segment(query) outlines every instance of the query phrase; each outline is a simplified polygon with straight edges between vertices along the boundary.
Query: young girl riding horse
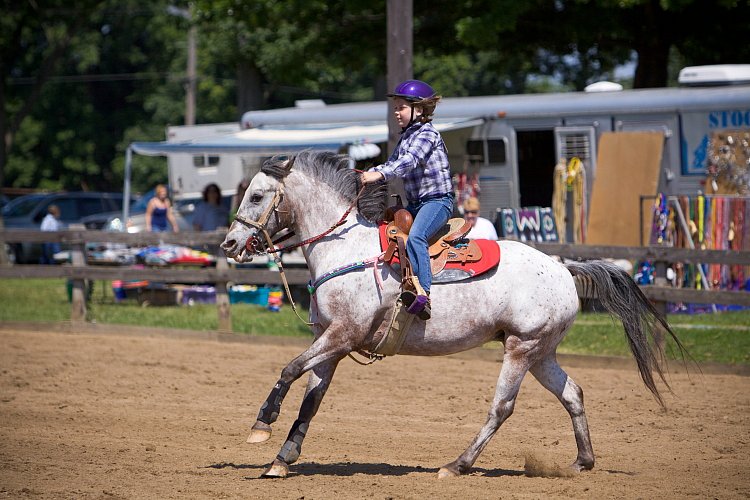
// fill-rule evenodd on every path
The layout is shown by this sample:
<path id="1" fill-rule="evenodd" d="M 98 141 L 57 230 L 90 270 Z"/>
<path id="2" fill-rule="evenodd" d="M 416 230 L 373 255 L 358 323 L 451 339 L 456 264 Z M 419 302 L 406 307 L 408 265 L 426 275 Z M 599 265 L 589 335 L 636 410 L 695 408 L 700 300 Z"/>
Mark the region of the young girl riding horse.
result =
<path id="1" fill-rule="evenodd" d="M 401 138 L 387 162 L 361 174 L 361 180 L 363 184 L 399 177 L 403 179 L 408 202 L 407 209 L 414 218 L 407 242 L 407 249 L 417 280 L 427 295 L 417 297 L 409 312 L 417 314 L 423 319 L 429 319 L 431 314 L 429 296 L 432 280 L 428 242 L 447 222 L 453 212 L 454 204 L 453 189 L 446 146 L 440 134 L 431 123 L 436 104 L 441 99 L 428 83 L 417 80 L 408 80 L 398 85 L 393 93 L 387 95 L 393 99 L 393 109 L 398 123 L 401 128 Z"/>

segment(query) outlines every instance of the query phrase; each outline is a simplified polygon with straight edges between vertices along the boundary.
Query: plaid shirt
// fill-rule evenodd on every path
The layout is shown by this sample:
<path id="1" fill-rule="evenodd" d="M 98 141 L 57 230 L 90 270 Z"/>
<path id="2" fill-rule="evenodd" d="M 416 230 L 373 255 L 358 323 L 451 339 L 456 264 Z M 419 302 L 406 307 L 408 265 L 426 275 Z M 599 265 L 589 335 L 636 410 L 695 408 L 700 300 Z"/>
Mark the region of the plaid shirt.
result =
<path id="1" fill-rule="evenodd" d="M 378 166 L 371 170 L 383 174 L 386 180 L 396 177 L 403 178 L 408 201 L 412 204 L 416 203 L 421 198 L 444 195 L 452 192 L 453 187 L 446 147 L 440 134 L 431 123 L 422 124 L 418 122 L 413 124 L 404 131 L 394 151 L 386 163 Z"/>

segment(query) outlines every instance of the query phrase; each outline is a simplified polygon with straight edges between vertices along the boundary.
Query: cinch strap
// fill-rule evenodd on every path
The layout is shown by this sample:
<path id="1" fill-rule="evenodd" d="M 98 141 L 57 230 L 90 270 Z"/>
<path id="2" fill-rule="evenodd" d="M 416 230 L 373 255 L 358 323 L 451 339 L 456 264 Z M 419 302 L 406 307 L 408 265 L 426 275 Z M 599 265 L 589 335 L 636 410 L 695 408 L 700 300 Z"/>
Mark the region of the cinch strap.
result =
<path id="1" fill-rule="evenodd" d="M 374 272 L 376 281 L 380 289 L 382 290 L 382 282 L 378 273 L 377 274 L 378 264 L 382 259 L 385 253 L 380 253 L 379 255 L 339 267 L 325 273 L 315 281 L 309 280 L 307 287 L 310 295 L 314 295 L 316 290 L 324 283 L 331 279 L 368 266 L 374 263 Z"/>

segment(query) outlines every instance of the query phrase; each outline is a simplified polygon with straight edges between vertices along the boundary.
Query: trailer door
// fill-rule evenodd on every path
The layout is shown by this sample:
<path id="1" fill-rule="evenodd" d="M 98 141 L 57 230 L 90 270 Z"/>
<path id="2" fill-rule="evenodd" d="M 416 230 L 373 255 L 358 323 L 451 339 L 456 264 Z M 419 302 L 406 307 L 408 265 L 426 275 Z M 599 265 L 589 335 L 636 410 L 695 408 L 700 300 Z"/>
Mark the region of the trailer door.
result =
<path id="1" fill-rule="evenodd" d="M 466 152 L 469 165 L 478 169 L 481 192 L 480 196 L 482 216 L 494 221 L 498 208 L 517 207 L 519 202 L 517 170 L 514 166 L 515 150 L 515 136 L 513 128 L 504 122 L 495 120 L 488 122 L 482 127 L 477 127 L 473 136 L 466 144 Z"/>

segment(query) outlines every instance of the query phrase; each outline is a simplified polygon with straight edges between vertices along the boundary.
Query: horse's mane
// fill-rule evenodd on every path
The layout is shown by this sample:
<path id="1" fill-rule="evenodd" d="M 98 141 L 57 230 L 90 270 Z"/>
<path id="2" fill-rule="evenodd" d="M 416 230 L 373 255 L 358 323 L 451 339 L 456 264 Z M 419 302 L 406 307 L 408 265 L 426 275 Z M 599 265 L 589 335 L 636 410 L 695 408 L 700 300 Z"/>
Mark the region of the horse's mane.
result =
<path id="1" fill-rule="evenodd" d="M 276 156 L 265 161 L 260 171 L 279 180 L 284 179 L 293 169 L 323 182 L 342 195 L 347 201 L 352 202 L 356 197 L 360 188 L 359 173 L 349 168 L 349 160 L 348 156 L 326 152 L 304 151 L 291 158 L 283 156 Z M 384 215 L 386 201 L 385 197 L 387 189 L 384 183 L 369 184 L 358 201 L 357 206 L 359 213 L 370 222 L 376 222 L 382 219 Z"/>

